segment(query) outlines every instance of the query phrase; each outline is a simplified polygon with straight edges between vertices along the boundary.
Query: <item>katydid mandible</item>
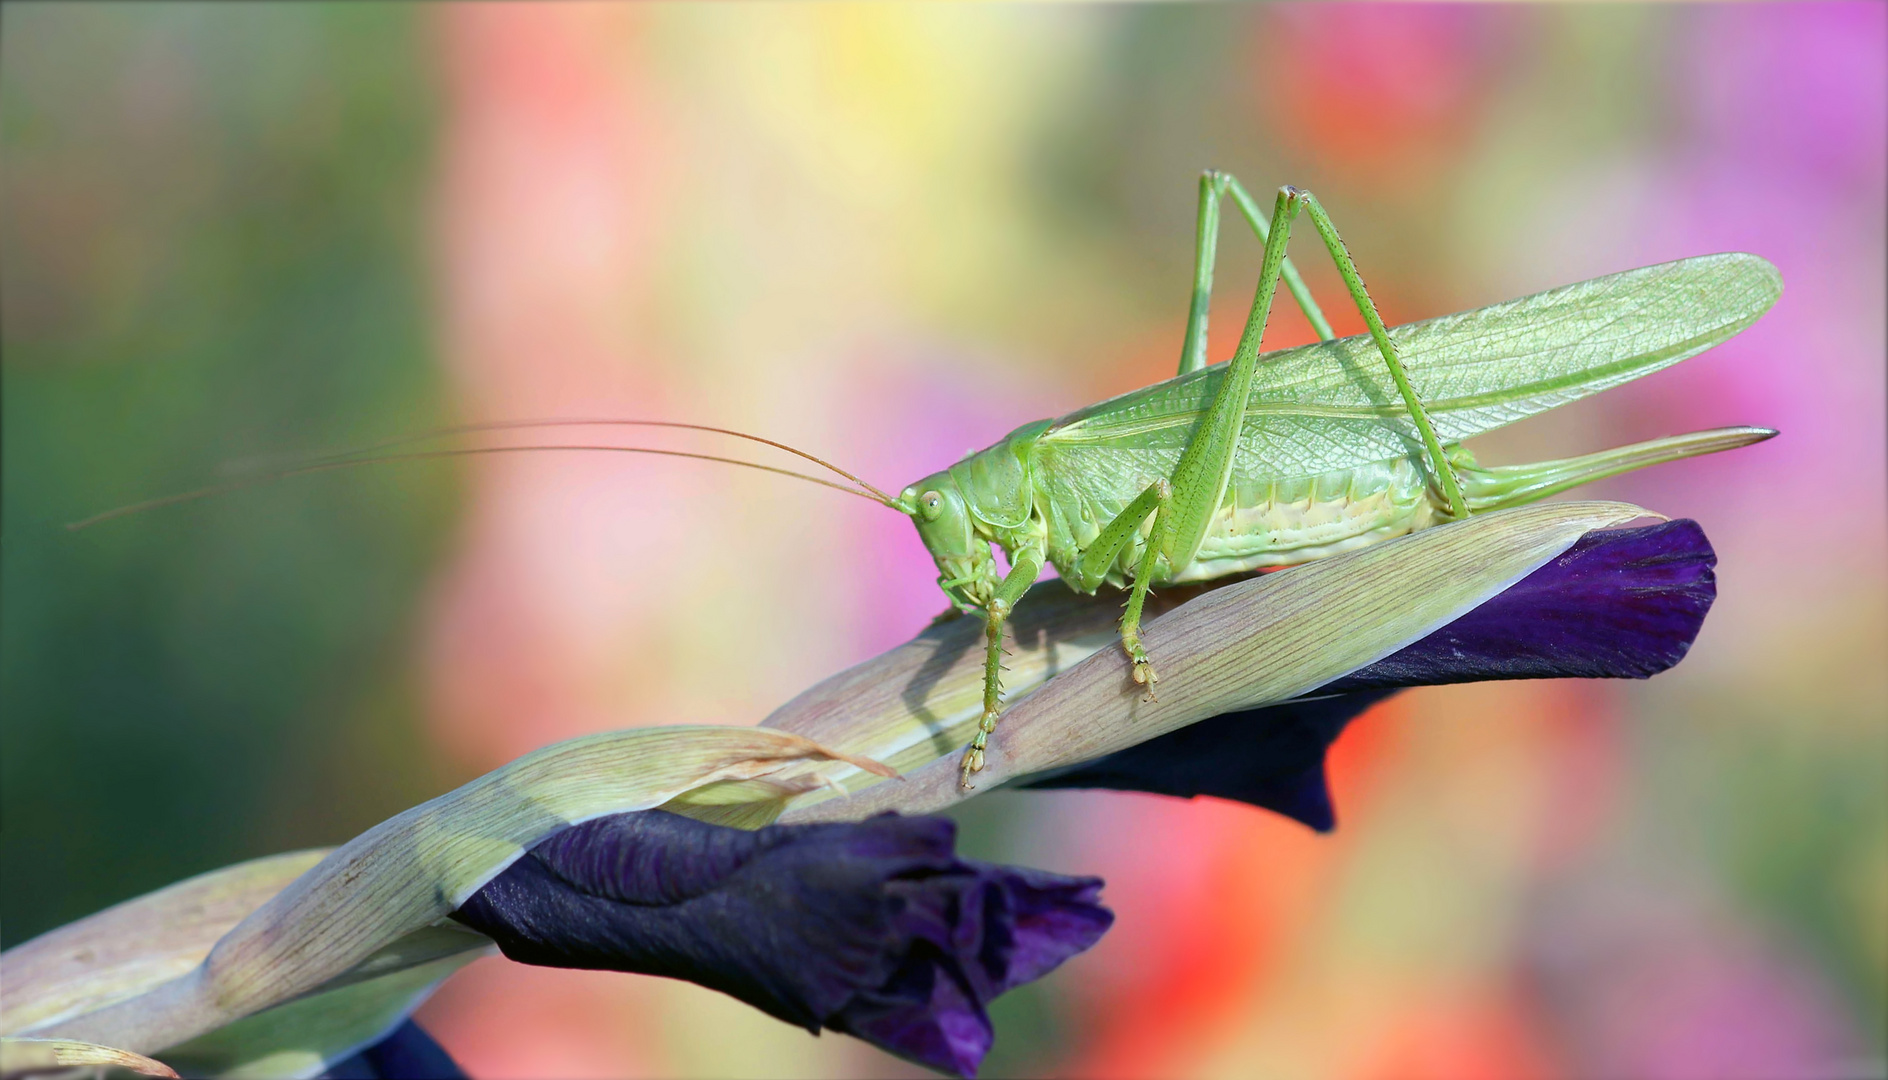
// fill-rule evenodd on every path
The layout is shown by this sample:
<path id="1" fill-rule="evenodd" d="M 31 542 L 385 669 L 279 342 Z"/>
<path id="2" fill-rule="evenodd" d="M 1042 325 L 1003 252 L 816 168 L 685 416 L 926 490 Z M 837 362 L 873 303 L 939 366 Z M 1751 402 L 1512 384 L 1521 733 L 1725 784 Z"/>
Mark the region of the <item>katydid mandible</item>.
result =
<path id="1" fill-rule="evenodd" d="M 321 458 L 262 475 L 106 511 L 71 528 L 283 477 L 372 463 L 527 450 L 613 451 L 708 460 L 789 475 L 870 499 L 911 516 L 955 610 L 985 613 L 983 716 L 961 763 L 961 784 L 981 770 L 1000 711 L 1002 634 L 1019 599 L 1049 563 L 1075 591 L 1092 595 L 1104 585 L 1129 590 L 1120 633 L 1136 681 L 1152 696 L 1159 676 L 1139 633 L 1148 588 L 1302 563 L 1485 511 L 1516 506 L 1631 469 L 1758 442 L 1777 433 L 1757 426 L 1722 428 L 1652 440 L 1565 460 L 1514 466 L 1482 466 L 1459 441 L 1649 374 L 1717 345 L 1756 321 L 1781 295 L 1782 281 L 1769 262 L 1748 253 L 1711 255 L 1627 271 L 1474 310 L 1386 330 L 1331 219 L 1309 191 L 1281 187 L 1270 219 L 1232 175 L 1209 170 L 1200 179 L 1192 301 L 1176 377 L 1054 419 L 1035 422 L 892 496 L 825 460 L 771 439 L 702 424 L 623 419 L 524 421 L 464 425 Z M 524 428 L 595 425 L 691 429 L 768 444 L 826 468 L 850 484 L 718 455 L 615 445 L 495 446 L 362 456 L 367 452 L 448 436 Z M 1222 198 L 1230 197 L 1265 249 L 1255 299 L 1231 361 L 1207 367 L 1207 328 Z M 1284 252 L 1298 213 L 1310 217 L 1368 331 L 1338 340 Z M 1322 340 L 1317 344 L 1260 354 L 1262 334 L 1281 279 Z M 1007 552 L 1011 570 L 999 573 L 992 545 Z"/>

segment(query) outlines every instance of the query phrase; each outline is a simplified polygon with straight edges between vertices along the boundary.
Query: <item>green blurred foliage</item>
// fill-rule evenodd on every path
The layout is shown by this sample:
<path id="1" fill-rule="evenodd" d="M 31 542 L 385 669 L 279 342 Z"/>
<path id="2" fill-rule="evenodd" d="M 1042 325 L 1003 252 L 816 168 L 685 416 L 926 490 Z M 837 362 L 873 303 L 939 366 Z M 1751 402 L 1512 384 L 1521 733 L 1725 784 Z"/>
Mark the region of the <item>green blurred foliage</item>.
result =
<path id="1" fill-rule="evenodd" d="M 438 380 L 428 355 L 421 212 L 436 108 L 411 9 L 365 5 L 169 6 L 7 5 L 0 77 L 0 145 L 4 145 L 4 611 L 0 618 L 0 863 L 7 944 L 198 871 L 283 848 L 335 843 L 438 788 L 417 732 L 407 644 L 416 601 L 442 541 L 453 498 L 450 472 L 425 469 L 289 482 L 67 533 L 61 523 L 128 501 L 205 484 L 226 459 L 324 449 L 427 424 L 437 413 Z"/>

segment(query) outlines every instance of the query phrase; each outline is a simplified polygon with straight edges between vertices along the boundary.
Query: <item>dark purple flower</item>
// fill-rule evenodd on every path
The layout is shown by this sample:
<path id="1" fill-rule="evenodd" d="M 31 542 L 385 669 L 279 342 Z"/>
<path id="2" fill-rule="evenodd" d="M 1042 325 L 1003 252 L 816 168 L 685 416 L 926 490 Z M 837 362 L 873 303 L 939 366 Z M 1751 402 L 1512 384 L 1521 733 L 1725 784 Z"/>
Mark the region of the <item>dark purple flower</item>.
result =
<path id="1" fill-rule="evenodd" d="M 493 938 L 511 960 L 548 966 L 613 970 L 682 978 L 722 991 L 814 1033 L 827 1026 L 938 1069 L 972 1076 L 994 1039 L 986 1004 L 1008 989 L 1039 977 L 1096 942 L 1113 919 L 1096 901 L 1101 881 L 965 861 L 954 856 L 955 827 L 949 820 L 885 815 L 859 823 L 775 826 L 749 831 L 708 824 L 660 810 L 614 815 L 570 827 L 542 841 L 453 913 L 455 919 Z"/>
<path id="2" fill-rule="evenodd" d="M 329 1066 L 321 1075 L 323 1080 L 466 1080 L 465 1074 L 443 1048 L 412 1020 L 403 1022 L 379 1042 Z"/>
<path id="3" fill-rule="evenodd" d="M 1715 553 L 1697 522 L 1681 519 L 1643 528 L 1589 532 L 1558 557 L 1461 618 L 1387 658 L 1327 685 L 1320 692 L 1531 678 L 1646 678 L 1672 667 L 1688 652 L 1715 597 Z"/>
<path id="4" fill-rule="evenodd" d="M 1103 758 L 1027 782 L 1025 787 L 1133 790 L 1184 797 L 1209 795 L 1243 801 L 1285 814 L 1321 832 L 1334 827 L 1335 818 L 1325 778 L 1324 753 L 1348 723 L 1368 707 L 1406 687 L 1477 681 L 1541 678 L 1644 678 L 1665 670 L 1685 656 L 1715 596 L 1714 553 L 1697 522 L 1679 519 L 1646 528 L 1590 532 L 1559 557 L 1461 618 L 1398 652 L 1321 688 L 1316 695 L 1270 707 L 1224 714 Z"/>

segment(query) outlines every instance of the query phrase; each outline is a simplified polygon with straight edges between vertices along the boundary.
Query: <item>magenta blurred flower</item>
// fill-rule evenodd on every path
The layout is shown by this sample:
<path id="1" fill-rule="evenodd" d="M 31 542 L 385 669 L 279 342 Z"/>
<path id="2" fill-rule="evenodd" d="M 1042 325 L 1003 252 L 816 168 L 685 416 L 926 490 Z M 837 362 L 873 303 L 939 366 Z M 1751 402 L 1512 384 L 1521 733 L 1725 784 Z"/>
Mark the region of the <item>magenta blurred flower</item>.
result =
<path id="1" fill-rule="evenodd" d="M 453 918 L 495 939 L 506 957 L 529 964 L 644 973 L 685 979 L 719 990 L 811 1032 L 830 1027 L 936 1069 L 972 1076 L 994 1040 L 986 1005 L 1001 993 L 1042 976 L 1100 939 L 1114 916 L 1095 901 L 1102 882 L 961 860 L 954 855 L 955 826 L 948 819 L 883 816 L 854 824 L 787 825 L 745 832 L 657 810 L 613 815 L 570 827 L 541 842 L 457 910 Z"/>

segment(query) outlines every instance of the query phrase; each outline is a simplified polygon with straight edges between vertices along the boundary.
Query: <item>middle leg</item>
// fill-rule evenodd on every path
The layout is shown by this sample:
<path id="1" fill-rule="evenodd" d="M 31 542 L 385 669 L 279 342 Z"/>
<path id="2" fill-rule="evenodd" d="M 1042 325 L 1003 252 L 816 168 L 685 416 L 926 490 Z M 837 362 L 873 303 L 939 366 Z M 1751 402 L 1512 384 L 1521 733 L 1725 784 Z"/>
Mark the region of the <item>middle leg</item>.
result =
<path id="1" fill-rule="evenodd" d="M 1171 484 L 1163 477 L 1153 483 L 1110 522 L 1084 552 L 1076 567 L 1076 586 L 1090 592 L 1101 584 L 1144 521 L 1166 510 L 1171 499 Z M 1139 629 L 1143 605 L 1157 562 L 1157 547 L 1150 536 L 1132 580 L 1132 591 L 1120 623 L 1120 631 L 1123 645 L 1133 665 L 1133 677 L 1136 683 L 1147 686 L 1150 700 L 1153 694 L 1153 684 L 1159 681 L 1140 638 Z"/>

